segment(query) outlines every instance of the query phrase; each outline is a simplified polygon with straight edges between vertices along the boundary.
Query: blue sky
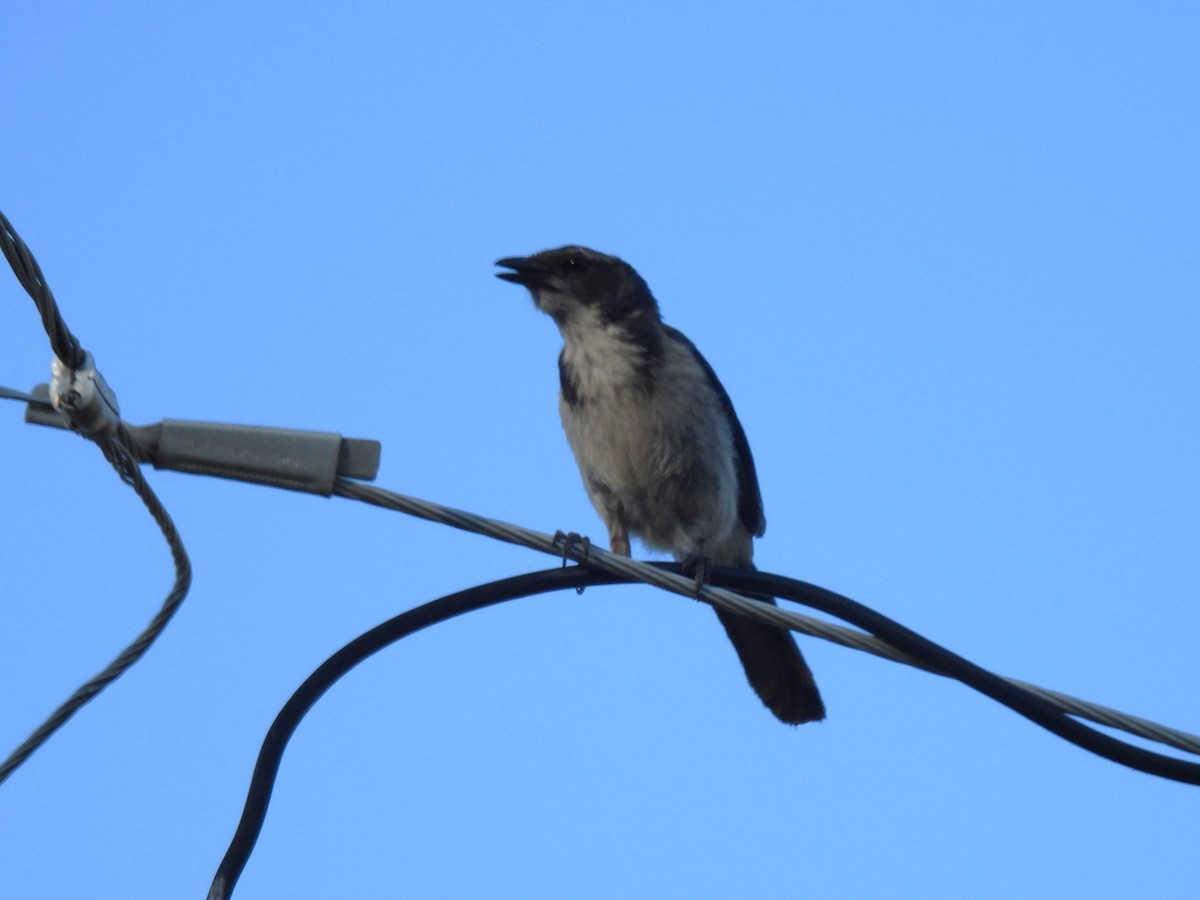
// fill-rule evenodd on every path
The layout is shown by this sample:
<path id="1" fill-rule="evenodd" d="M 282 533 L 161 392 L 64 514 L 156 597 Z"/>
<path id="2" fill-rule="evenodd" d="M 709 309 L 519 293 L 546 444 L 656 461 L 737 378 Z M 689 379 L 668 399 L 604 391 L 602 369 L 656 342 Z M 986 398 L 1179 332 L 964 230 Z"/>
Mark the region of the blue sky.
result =
<path id="1" fill-rule="evenodd" d="M 668 321 L 688 333 L 723 377 L 755 450 L 769 525 L 757 563 L 850 595 L 992 669 L 1195 731 L 1199 728 L 1200 361 L 1200 14 L 1190 4 L 753 4 L 721 9 L 687 4 L 38 4 L 8 3 L 0 47 L 7 77 L 0 205 L 35 252 L 71 326 L 114 387 L 130 422 L 187 418 L 332 430 L 383 441 L 382 486 L 536 528 L 604 535 L 582 489 L 555 412 L 557 333 L 520 292 L 492 278 L 494 259 L 575 241 L 628 258 L 651 284 Z M 1195 888 L 1196 791 L 1087 756 L 961 686 L 810 639 L 802 641 L 830 709 L 825 724 L 789 730 L 759 707 L 710 611 L 643 587 L 526 599 L 427 631 L 368 661 L 325 696 L 295 737 L 238 897 L 1076 897 L 1185 896 Z M 142 663 L 80 714 L 0 789 L 0 849 L 7 891 L 24 898 L 202 896 L 235 826 L 259 744 L 279 706 L 322 659 L 378 621 L 448 592 L 554 563 L 534 553 L 355 504 L 172 473 L 149 473 L 191 552 L 196 583 L 180 614 Z M 11 403 L 4 421 L 0 752 L 7 752 L 146 623 L 171 583 L 170 559 L 148 516 L 95 450 L 69 434 L 26 426 Z M 0 274 L 0 384 L 23 389 L 46 379 L 51 356 L 34 309 L 13 278 Z"/>

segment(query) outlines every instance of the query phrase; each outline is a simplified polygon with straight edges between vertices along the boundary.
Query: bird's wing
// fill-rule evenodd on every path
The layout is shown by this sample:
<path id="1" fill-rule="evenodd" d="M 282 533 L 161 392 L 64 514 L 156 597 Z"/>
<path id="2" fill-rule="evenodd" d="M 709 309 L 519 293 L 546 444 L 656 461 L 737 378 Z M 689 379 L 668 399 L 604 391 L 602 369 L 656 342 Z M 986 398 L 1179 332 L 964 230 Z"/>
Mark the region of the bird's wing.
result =
<path id="1" fill-rule="evenodd" d="M 688 348 L 705 374 L 716 393 L 729 423 L 733 440 L 738 483 L 738 511 L 740 520 L 752 536 L 761 537 L 765 532 L 766 523 L 761 495 L 754 462 L 746 436 L 728 395 L 711 366 L 691 341 L 677 329 L 664 325 L 664 331 L 668 337 Z"/>

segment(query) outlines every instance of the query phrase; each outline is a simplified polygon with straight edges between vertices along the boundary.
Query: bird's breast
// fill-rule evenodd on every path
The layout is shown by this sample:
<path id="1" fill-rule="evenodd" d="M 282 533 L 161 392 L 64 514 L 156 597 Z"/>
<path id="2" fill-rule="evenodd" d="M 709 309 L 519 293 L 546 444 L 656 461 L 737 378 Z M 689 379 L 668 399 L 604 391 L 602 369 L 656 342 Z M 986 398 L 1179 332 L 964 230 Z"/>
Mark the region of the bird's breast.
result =
<path id="1" fill-rule="evenodd" d="M 592 501 L 605 517 L 605 505 L 619 508 L 629 528 L 651 546 L 674 552 L 686 552 L 699 540 L 727 534 L 736 526 L 736 476 L 730 431 L 715 394 L 691 367 L 690 356 L 667 357 L 642 370 L 630 360 L 597 359 L 593 348 L 567 347 L 560 362 L 564 382 L 559 404 L 563 426 Z"/>

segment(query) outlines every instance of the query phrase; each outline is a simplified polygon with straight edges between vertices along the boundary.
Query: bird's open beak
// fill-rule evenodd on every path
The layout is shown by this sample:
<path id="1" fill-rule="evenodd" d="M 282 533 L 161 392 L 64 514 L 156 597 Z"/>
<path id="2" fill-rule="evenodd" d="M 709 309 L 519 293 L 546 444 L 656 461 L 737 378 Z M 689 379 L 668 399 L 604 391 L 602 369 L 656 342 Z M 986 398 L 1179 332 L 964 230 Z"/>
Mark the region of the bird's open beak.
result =
<path id="1" fill-rule="evenodd" d="M 549 273 L 537 264 L 529 257 L 507 257 L 496 261 L 495 265 L 515 270 L 511 272 L 496 272 L 496 277 L 507 281 L 525 286 L 531 290 L 549 287 Z"/>

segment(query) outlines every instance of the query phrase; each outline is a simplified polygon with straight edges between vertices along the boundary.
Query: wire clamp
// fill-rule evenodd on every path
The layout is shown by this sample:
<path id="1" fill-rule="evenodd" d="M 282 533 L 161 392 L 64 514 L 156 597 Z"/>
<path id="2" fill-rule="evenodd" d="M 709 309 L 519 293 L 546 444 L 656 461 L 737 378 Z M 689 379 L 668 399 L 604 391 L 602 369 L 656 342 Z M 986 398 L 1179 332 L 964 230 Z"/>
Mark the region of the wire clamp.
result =
<path id="1" fill-rule="evenodd" d="M 52 362 L 49 395 L 51 404 L 66 417 L 72 430 L 91 437 L 98 437 L 116 432 L 121 420 L 119 406 L 115 395 L 95 366 L 93 355 L 85 351 L 83 365 L 73 370 L 56 357 Z"/>

